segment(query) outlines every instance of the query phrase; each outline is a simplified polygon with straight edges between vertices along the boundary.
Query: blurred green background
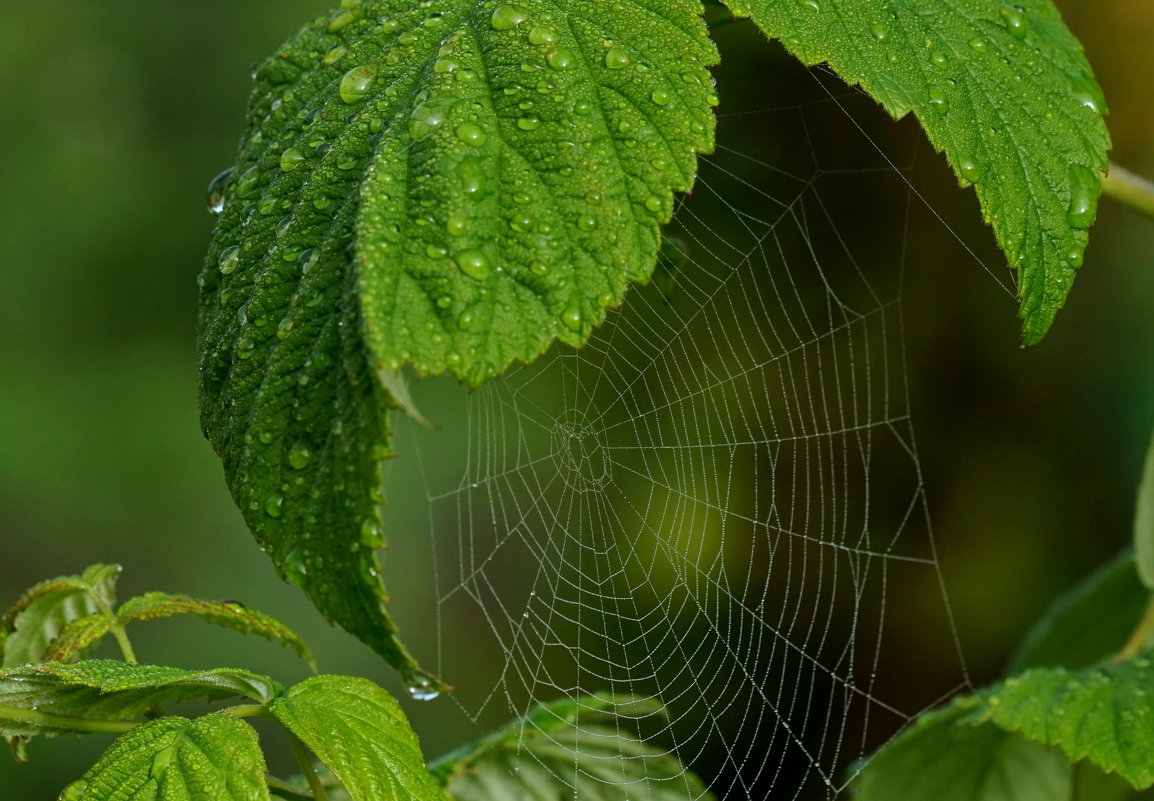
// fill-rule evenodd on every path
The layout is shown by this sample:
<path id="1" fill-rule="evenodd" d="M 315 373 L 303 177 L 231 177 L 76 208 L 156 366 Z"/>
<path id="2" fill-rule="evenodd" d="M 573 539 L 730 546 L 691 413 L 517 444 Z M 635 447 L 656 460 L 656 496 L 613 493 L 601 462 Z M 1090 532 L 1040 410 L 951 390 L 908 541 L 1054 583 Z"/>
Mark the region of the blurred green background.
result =
<path id="1" fill-rule="evenodd" d="M 310 639 L 326 671 L 366 675 L 401 691 L 375 655 L 321 620 L 297 593 L 280 584 L 248 535 L 226 492 L 219 464 L 198 430 L 195 368 L 196 276 L 212 223 L 204 208 L 204 186 L 232 158 L 249 89 L 248 69 L 304 20 L 328 8 L 321 0 L 212 0 L 164 4 L 111 0 L 8 0 L 0 35 L 0 241 L 4 252 L 0 307 L 0 607 L 33 581 L 102 560 L 124 563 L 127 594 L 161 588 L 214 598 L 235 598 L 289 620 Z M 1135 484 L 1154 411 L 1154 223 L 1104 201 L 1086 263 L 1067 308 L 1043 346 L 1020 350 L 1014 306 L 981 265 L 934 241 L 941 228 L 912 224 L 909 238 L 922 257 L 906 273 L 906 329 L 913 411 L 942 564 L 971 673 L 976 683 L 995 677 L 1019 636 L 1056 594 L 1126 542 Z M 1110 103 L 1116 162 L 1154 176 L 1154 6 L 1146 0 L 1064 0 L 1058 3 L 1088 51 Z M 304 669 L 274 647 L 181 621 L 137 634 L 145 658 L 193 666 L 231 663 L 269 671 L 288 682 L 303 677 Z M 0 798 L 10 801 L 49 799 L 107 744 L 95 738 L 74 745 L 38 744 L 27 767 L 0 756 Z M 958 191 L 940 160 L 922 152 L 917 185 L 932 205 L 996 274 L 1004 274 L 971 192 Z M 442 704 L 417 710 L 417 725 L 432 754 L 475 736 Z M 725 72 L 732 75 L 782 63 L 741 30 L 725 33 Z M 391 594 L 402 602 L 427 576 L 385 567 Z M 432 654 L 435 635 L 409 619 L 410 646 Z M 894 625 L 918 632 L 917 609 L 893 609 Z M 932 683 L 938 651 L 909 656 Z M 394 562 L 424 547 L 420 542 L 394 545 Z M 782 103 L 767 79 L 765 106 Z"/>

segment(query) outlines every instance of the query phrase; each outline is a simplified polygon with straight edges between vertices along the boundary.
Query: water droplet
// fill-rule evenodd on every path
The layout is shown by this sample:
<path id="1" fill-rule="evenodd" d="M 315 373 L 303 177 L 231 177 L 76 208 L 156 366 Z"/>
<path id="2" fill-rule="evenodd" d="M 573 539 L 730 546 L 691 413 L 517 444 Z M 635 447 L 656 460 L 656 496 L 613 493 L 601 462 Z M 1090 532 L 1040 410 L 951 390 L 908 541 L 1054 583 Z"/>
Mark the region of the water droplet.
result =
<path id="1" fill-rule="evenodd" d="M 424 701 L 432 701 L 439 697 L 440 693 L 435 687 L 434 683 L 427 678 L 421 677 L 406 689 L 408 693 L 413 700 Z"/>
<path id="2" fill-rule="evenodd" d="M 528 12 L 524 9 L 517 6 L 509 5 L 504 5 L 495 9 L 491 18 L 491 25 L 494 30 L 502 31 L 514 29 L 528 19 Z"/>
<path id="3" fill-rule="evenodd" d="M 328 50 L 323 58 L 323 63 L 326 65 L 333 65 L 343 57 L 347 52 L 347 48 L 342 44 L 336 44 Z"/>
<path id="4" fill-rule="evenodd" d="M 381 548 L 385 543 L 380 528 L 372 518 L 366 518 L 362 523 L 360 540 L 360 544 L 366 547 L 373 548 Z"/>
<path id="5" fill-rule="evenodd" d="M 255 343 L 251 338 L 243 337 L 237 341 L 236 350 L 237 357 L 242 360 L 250 358 L 255 351 Z"/>
<path id="6" fill-rule="evenodd" d="M 988 46 L 985 40 L 980 38 L 974 38 L 969 41 L 969 46 L 974 50 L 978 52 L 985 52 Z"/>
<path id="7" fill-rule="evenodd" d="M 347 9 L 334 13 L 330 18 L 327 28 L 330 33 L 338 32 L 353 22 L 360 17 L 360 10 L 355 10 Z"/>
<path id="8" fill-rule="evenodd" d="M 572 67 L 575 61 L 571 53 L 563 49 L 557 49 L 548 53 L 546 57 L 546 61 L 551 68 L 559 71 L 568 69 Z"/>
<path id="9" fill-rule="evenodd" d="M 949 101 L 944 89 L 940 87 L 932 87 L 929 91 L 929 101 L 934 108 L 943 113 L 949 111 Z"/>
<path id="10" fill-rule="evenodd" d="M 947 64 L 948 60 L 944 53 L 937 51 L 931 53 L 930 59 L 933 64 L 937 66 L 943 66 Z"/>
<path id="11" fill-rule="evenodd" d="M 461 182 L 464 193 L 468 195 L 479 195 L 485 193 L 485 171 L 482 162 L 476 158 L 470 157 L 462 160 L 457 166 L 455 171 Z"/>
<path id="12" fill-rule="evenodd" d="M 268 498 L 266 502 L 265 509 L 266 513 L 271 517 L 278 518 L 282 517 L 285 498 L 281 495 L 277 494 Z"/>
<path id="13" fill-rule="evenodd" d="M 568 307 L 562 312 L 561 317 L 562 322 L 567 328 L 575 333 L 580 333 L 583 323 L 583 314 L 579 300 L 575 299 L 570 302 Z"/>
<path id="14" fill-rule="evenodd" d="M 984 172 L 981 163 L 976 160 L 972 155 L 966 152 L 960 151 L 956 154 L 956 163 L 958 174 L 965 181 L 971 183 L 977 183 L 981 178 Z"/>
<path id="15" fill-rule="evenodd" d="M 234 272 L 239 264 L 240 246 L 232 246 L 221 252 L 218 265 L 220 272 L 224 275 L 228 275 Z"/>
<path id="16" fill-rule="evenodd" d="M 799 0 L 799 4 L 804 7 L 814 12 L 821 12 L 821 7 L 817 0 Z"/>
<path id="17" fill-rule="evenodd" d="M 876 40 L 880 42 L 886 40 L 888 33 L 884 25 L 883 24 L 875 22 L 870 25 L 871 32 Z"/>
<path id="18" fill-rule="evenodd" d="M 1081 104 L 1095 113 L 1100 113 L 1105 104 L 1101 91 L 1092 78 L 1083 71 L 1077 70 L 1070 73 L 1074 94 Z"/>
<path id="19" fill-rule="evenodd" d="M 287 458 L 289 464 L 293 469 L 300 470 L 304 469 L 311 461 L 313 456 L 313 452 L 308 442 L 302 439 L 297 441 L 290 450 Z"/>
<path id="20" fill-rule="evenodd" d="M 223 212 L 226 204 L 226 192 L 235 168 L 230 167 L 216 176 L 210 183 L 207 190 L 207 207 L 212 214 L 219 214 Z"/>
<path id="21" fill-rule="evenodd" d="M 487 138 L 485 131 L 479 126 L 473 123 L 463 123 L 456 128 L 456 134 L 457 138 L 466 143 L 475 147 L 480 147 L 486 142 Z"/>
<path id="22" fill-rule="evenodd" d="M 460 64 L 456 60 L 448 58 L 439 58 L 434 64 L 434 72 L 442 74 L 451 74 L 460 68 Z"/>
<path id="23" fill-rule="evenodd" d="M 1008 30 L 1015 38 L 1024 39 L 1028 32 L 1028 22 L 1026 17 L 1019 7 L 1002 7 L 1001 12 L 1005 20 L 1006 26 Z"/>
<path id="24" fill-rule="evenodd" d="M 491 266 L 484 253 L 476 249 L 467 249 L 457 254 L 456 259 L 459 269 L 467 276 L 478 281 L 485 280 L 491 273 Z"/>
<path id="25" fill-rule="evenodd" d="M 307 159 L 302 151 L 295 147 L 285 150 L 281 157 L 280 164 L 281 170 L 287 173 L 295 169 Z"/>
<path id="26" fill-rule="evenodd" d="M 459 102 L 457 97 L 449 95 L 426 100 L 419 105 L 411 112 L 409 134 L 414 139 L 422 139 L 431 135 L 445 123 L 449 110 Z"/>
<path id="27" fill-rule="evenodd" d="M 672 101 L 672 95 L 667 91 L 663 89 L 655 89 L 651 95 L 651 99 L 655 104 L 663 106 L 670 104 Z"/>
<path id="28" fill-rule="evenodd" d="M 658 213 L 663 209 L 664 205 L 661 200 L 661 199 L 655 196 L 651 196 L 645 201 L 645 205 L 648 210 L 654 213 Z"/>
<path id="29" fill-rule="evenodd" d="M 534 117 L 523 117 L 519 119 L 517 124 L 520 129 L 524 131 L 531 131 L 537 129 L 541 123 L 541 119 Z"/>
<path id="30" fill-rule="evenodd" d="M 342 99 L 346 104 L 355 104 L 361 102 L 367 97 L 376 77 L 376 69 L 370 66 L 359 66 L 348 71 L 343 77 L 340 83 L 339 92 Z"/>
<path id="31" fill-rule="evenodd" d="M 1068 174 L 1068 180 L 1070 185 L 1071 197 L 1068 209 L 1067 220 L 1072 227 L 1080 229 L 1088 229 L 1093 223 L 1096 217 L 1100 184 L 1097 174 L 1089 168 L 1079 165 L 1069 167 Z"/>
<path id="32" fill-rule="evenodd" d="M 608 50 L 605 56 L 604 61 L 605 66 L 609 69 L 622 69 L 628 67 L 631 63 L 631 58 L 625 50 L 616 47 Z"/>
<path id="33" fill-rule="evenodd" d="M 556 33 L 551 29 L 547 27 L 538 25 L 532 28 L 528 35 L 528 39 L 531 44 L 538 45 L 550 45 L 555 43 L 557 39 Z"/>
<path id="34" fill-rule="evenodd" d="M 577 223 L 578 228 L 583 231 L 594 231 L 597 227 L 597 219 L 591 215 L 583 215 L 578 218 Z"/>
<path id="35" fill-rule="evenodd" d="M 261 174 L 259 168 L 254 166 L 248 169 L 240 178 L 236 184 L 235 193 L 237 197 L 242 198 L 250 196 L 259 184 L 261 179 Z"/>

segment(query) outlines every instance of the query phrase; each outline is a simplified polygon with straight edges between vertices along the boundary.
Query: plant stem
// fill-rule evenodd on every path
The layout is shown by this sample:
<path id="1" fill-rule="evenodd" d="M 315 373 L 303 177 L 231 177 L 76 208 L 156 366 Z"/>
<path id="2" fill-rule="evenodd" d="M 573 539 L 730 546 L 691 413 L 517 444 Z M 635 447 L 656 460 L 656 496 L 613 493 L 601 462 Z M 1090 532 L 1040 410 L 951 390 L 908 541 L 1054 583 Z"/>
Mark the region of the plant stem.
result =
<path id="1" fill-rule="evenodd" d="M 128 638 L 123 624 L 119 623 L 115 623 L 111 626 L 110 630 L 117 642 L 126 662 L 133 664 L 139 664 L 131 643 Z"/>
<path id="2" fill-rule="evenodd" d="M 255 704 L 253 705 L 239 705 L 223 709 L 223 713 L 237 718 L 256 717 L 268 717 L 268 709 L 263 705 Z"/>
<path id="3" fill-rule="evenodd" d="M 327 794 L 313 766 L 312 759 L 307 749 L 299 738 L 286 728 L 286 733 L 295 756 L 311 789 L 314 801 L 328 801 Z"/>
<path id="4" fill-rule="evenodd" d="M 266 774 L 266 783 L 270 789 L 270 791 L 280 797 L 297 801 L 313 801 L 314 797 L 312 794 L 301 790 L 280 779 Z"/>
<path id="5" fill-rule="evenodd" d="M 1102 188 L 1104 194 L 1144 215 L 1154 218 L 1154 183 L 1147 179 L 1111 162 L 1108 173 L 1103 182 Z"/>
<path id="6" fill-rule="evenodd" d="M 0 719 L 76 732 L 121 734 L 137 727 L 139 723 L 131 721 L 96 720 L 55 714 L 0 704 Z"/>
<path id="7" fill-rule="evenodd" d="M 1114 658 L 1111 664 L 1118 664 L 1128 661 L 1138 655 L 1145 647 L 1147 643 L 1154 634 L 1154 596 L 1152 596 L 1148 604 L 1145 612 L 1124 646 Z"/>

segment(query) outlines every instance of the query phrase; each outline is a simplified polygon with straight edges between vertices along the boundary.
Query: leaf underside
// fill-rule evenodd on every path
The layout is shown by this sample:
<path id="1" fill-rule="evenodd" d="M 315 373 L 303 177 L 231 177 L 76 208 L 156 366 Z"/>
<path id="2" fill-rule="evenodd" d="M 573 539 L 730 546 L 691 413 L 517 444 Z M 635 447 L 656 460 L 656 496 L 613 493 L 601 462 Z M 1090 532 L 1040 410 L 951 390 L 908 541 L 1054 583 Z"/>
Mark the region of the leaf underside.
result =
<path id="1" fill-rule="evenodd" d="M 41 582 L 31 588 L 8 610 L 0 624 L 0 649 L 3 655 L 2 668 L 42 661 L 56 638 L 70 623 L 110 608 L 115 605 L 116 586 L 121 570 L 120 566 L 96 564 L 86 569 L 83 574 L 59 577 Z"/>
<path id="2" fill-rule="evenodd" d="M 1102 117 L 1104 100 L 1076 38 L 1068 31 L 1050 0 L 1018 0 L 1012 3 L 989 0 L 736 0 L 729 5 L 738 15 L 747 16 L 807 65 L 828 64 L 846 83 L 859 85 L 897 119 L 913 111 L 934 146 L 944 152 L 963 186 L 974 184 L 983 212 L 1011 266 L 1017 270 L 1024 343 L 1033 345 L 1042 339 L 1065 301 L 1088 240 L 1087 231 L 1094 220 L 1110 142 Z"/>
<path id="3" fill-rule="evenodd" d="M 707 67 L 717 60 L 695 0 L 593 0 L 577 4 L 555 0 L 520 0 L 514 5 L 475 0 L 392 1 L 352 3 L 302 29 L 260 67 L 236 169 L 218 191 L 222 211 L 201 281 L 201 422 L 225 464 L 228 484 L 247 522 L 284 577 L 303 588 L 321 612 L 379 651 L 419 691 L 440 688 L 405 651 L 387 611 L 375 553 L 382 546 L 379 463 L 390 456 L 388 412 L 396 403 L 385 389 L 406 367 L 423 375 L 450 373 L 473 385 L 540 354 L 555 340 L 577 347 L 623 296 L 630 281 L 646 281 L 656 260 L 660 226 L 671 217 L 673 193 L 692 187 L 698 154 L 713 148 L 712 82 Z"/>

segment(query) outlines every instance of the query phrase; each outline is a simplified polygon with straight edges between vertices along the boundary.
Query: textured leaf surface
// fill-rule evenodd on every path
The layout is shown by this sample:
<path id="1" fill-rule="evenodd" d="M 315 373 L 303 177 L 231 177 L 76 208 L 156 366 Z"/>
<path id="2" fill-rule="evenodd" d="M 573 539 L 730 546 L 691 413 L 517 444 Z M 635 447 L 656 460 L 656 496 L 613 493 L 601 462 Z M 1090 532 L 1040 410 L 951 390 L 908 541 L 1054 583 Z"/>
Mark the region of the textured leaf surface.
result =
<path id="1" fill-rule="evenodd" d="M 970 725 L 976 704 L 974 699 L 964 699 L 945 709 L 927 714 L 873 756 L 857 780 L 855 801 L 1029 801 L 1070 801 L 1072 790 L 1072 767 L 1062 753 L 991 725 Z"/>
<path id="2" fill-rule="evenodd" d="M 646 279 L 656 258 L 660 225 L 671 217 L 672 193 L 692 186 L 697 153 L 712 148 L 711 80 L 706 67 L 716 59 L 695 0 L 624 0 L 613 2 L 451 0 L 366 2 L 339 9 L 302 30 L 258 69 L 247 131 L 235 171 L 216 186 L 222 214 L 201 280 L 202 419 L 247 522 L 285 577 L 303 587 L 321 611 L 383 654 L 421 694 L 438 689 L 406 653 L 384 608 L 375 550 L 382 545 L 378 463 L 390 455 L 387 410 L 395 403 L 383 386 L 408 364 L 421 374 L 450 372 L 474 384 L 538 355 L 556 339 L 577 346 L 622 298 L 628 282 Z"/>
<path id="3" fill-rule="evenodd" d="M 95 614 L 73 620 L 63 627 L 44 652 L 43 661 L 67 662 L 74 660 L 82 651 L 102 638 L 110 631 L 114 621 L 108 614 Z"/>
<path id="4" fill-rule="evenodd" d="M 974 184 L 985 215 L 1012 267 L 1017 268 L 1024 342 L 1031 345 L 1042 339 L 1069 292 L 1076 268 L 1082 263 L 1088 230 L 1094 219 L 1110 142 L 1102 118 L 1105 103 L 1079 45 L 1049 0 L 1018 0 L 1013 3 L 990 0 L 736 0 L 729 6 L 752 20 L 807 64 L 826 63 L 848 83 L 860 85 L 896 118 L 913 111 L 937 149 L 943 150 L 963 185 Z"/>
<path id="5" fill-rule="evenodd" d="M 156 592 L 133 598 L 124 603 L 118 611 L 118 617 L 123 621 L 151 620 L 182 615 L 192 615 L 213 624 L 246 633 L 251 633 L 290 647 L 316 671 L 316 663 L 312 653 L 302 638 L 290 628 L 270 616 L 235 602 L 216 602 L 197 599 L 186 596 Z"/>
<path id="6" fill-rule="evenodd" d="M 340 676 L 316 676 L 296 685 L 270 705 L 271 713 L 312 750 L 345 787 L 353 801 L 443 801 L 444 797 L 427 771 L 418 741 L 398 703 L 386 692 L 369 680 Z"/>
<path id="7" fill-rule="evenodd" d="M 1106 772 L 1116 773 L 1140 789 L 1154 785 L 1154 739 L 1150 735 L 1154 718 L 1154 671 L 1147 657 L 1109 667 L 1075 672 L 1062 669 L 1039 669 L 1029 671 L 981 694 L 985 703 L 984 716 L 1005 729 L 1019 732 L 1037 742 L 1058 746 L 1073 760 L 1088 759 Z"/>
<path id="8" fill-rule="evenodd" d="M 121 570 L 119 565 L 98 565 L 87 568 L 83 574 L 59 577 L 42 582 L 29 589 L 8 611 L 0 623 L 0 645 L 3 649 L 3 667 L 41 661 L 49 646 L 64 626 L 77 619 L 111 608 L 115 603 L 116 584 Z"/>
<path id="9" fill-rule="evenodd" d="M 1151 439 L 1138 491 L 1133 534 L 1138 573 L 1146 587 L 1154 590 L 1154 438 Z"/>
<path id="10" fill-rule="evenodd" d="M 1119 652 L 1138 623 L 1150 599 L 1149 592 L 1138 578 L 1133 554 L 1128 552 L 1104 565 L 1056 601 L 1023 641 L 1007 670 L 1011 675 L 1032 667 L 1062 667 L 1075 670 L 1094 666 Z"/>
<path id="11" fill-rule="evenodd" d="M 146 724 L 120 737 L 82 780 L 69 789 L 68 801 L 262 801 L 269 798 L 264 776 L 265 762 L 254 731 L 248 724 L 219 712 L 194 720 L 168 716 Z"/>
<path id="12" fill-rule="evenodd" d="M 35 710 L 46 714 L 77 717 L 92 720 L 133 720 L 158 703 L 196 698 L 214 699 L 241 696 L 266 704 L 283 690 L 270 679 L 246 671 L 225 669 L 198 671 L 146 665 L 133 665 L 117 661 L 94 660 L 75 664 L 45 663 L 0 671 L 0 705 Z M 62 730 L 62 728 L 6 719 L 0 714 L 0 735 L 25 736 Z"/>
<path id="13" fill-rule="evenodd" d="M 624 798 L 643 798 L 649 801 L 679 801 L 714 798 L 699 778 L 689 771 L 673 756 L 642 741 L 636 733 L 638 722 L 664 719 L 660 706 L 623 699 L 588 697 L 574 701 L 569 699 L 546 704 L 481 741 L 438 760 L 431 769 L 452 801 L 554 801 L 559 798 L 579 798 L 588 801 L 619 801 Z"/>

